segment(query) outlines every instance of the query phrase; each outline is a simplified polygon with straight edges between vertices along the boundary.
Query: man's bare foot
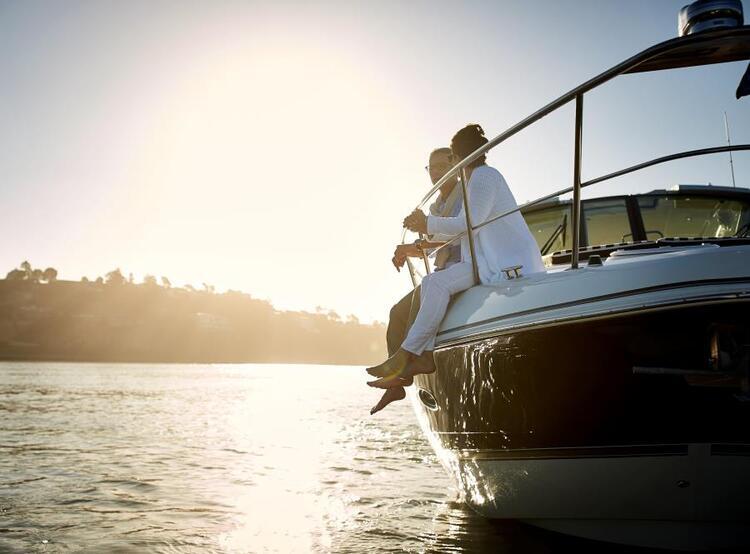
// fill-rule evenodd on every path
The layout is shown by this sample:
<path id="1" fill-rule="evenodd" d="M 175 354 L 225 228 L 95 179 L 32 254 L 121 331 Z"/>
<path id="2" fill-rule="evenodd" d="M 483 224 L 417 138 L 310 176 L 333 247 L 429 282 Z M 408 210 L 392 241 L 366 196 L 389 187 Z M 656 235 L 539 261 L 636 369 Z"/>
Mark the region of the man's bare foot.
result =
<path id="1" fill-rule="evenodd" d="M 404 369 L 399 374 L 392 376 L 385 376 L 373 381 L 366 383 L 371 387 L 388 389 L 389 388 L 410 386 L 413 382 L 413 377 L 418 374 L 426 374 L 433 373 L 436 369 L 432 351 L 426 351 L 418 357 L 412 356 L 413 361 Z"/>
<path id="2" fill-rule="evenodd" d="M 371 416 L 384 408 L 392 402 L 402 400 L 407 396 L 403 387 L 394 387 L 386 390 L 376 405 L 370 410 Z"/>
<path id="3" fill-rule="evenodd" d="M 433 373 L 436 369 L 433 355 L 434 351 L 425 350 L 420 356 L 416 357 L 410 365 L 410 374 L 415 375 L 420 373 L 425 374 Z"/>
<path id="4" fill-rule="evenodd" d="M 407 367 L 414 357 L 413 354 L 401 348 L 399 348 L 393 355 L 384 362 L 376 366 L 370 367 L 366 369 L 369 374 L 376 377 L 389 378 L 400 376 L 400 375 Z"/>

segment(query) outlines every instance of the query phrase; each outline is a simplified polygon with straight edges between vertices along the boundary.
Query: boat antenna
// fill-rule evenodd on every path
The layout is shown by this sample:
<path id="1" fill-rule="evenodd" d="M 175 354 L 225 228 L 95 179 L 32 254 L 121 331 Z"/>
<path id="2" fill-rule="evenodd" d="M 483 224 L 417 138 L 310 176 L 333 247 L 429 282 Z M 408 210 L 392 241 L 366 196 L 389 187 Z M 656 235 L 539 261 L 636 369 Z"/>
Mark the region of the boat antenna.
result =
<path id="1" fill-rule="evenodd" d="M 731 144 L 729 128 L 728 120 L 726 111 L 724 111 L 724 118 L 726 137 L 728 146 L 731 148 Z M 733 163 L 732 152 L 730 148 L 729 153 L 730 167 L 733 187 L 736 188 L 735 176 L 734 172 Z"/>

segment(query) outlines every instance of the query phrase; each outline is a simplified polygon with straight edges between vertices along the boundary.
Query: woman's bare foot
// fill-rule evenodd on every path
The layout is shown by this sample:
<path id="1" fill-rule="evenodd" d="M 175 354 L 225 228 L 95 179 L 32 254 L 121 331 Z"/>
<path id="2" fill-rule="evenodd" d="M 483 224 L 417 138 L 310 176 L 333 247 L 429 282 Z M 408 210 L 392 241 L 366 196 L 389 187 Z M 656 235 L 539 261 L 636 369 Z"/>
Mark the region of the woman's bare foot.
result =
<path id="1" fill-rule="evenodd" d="M 376 366 L 370 367 L 366 369 L 369 374 L 376 377 L 387 378 L 391 378 L 399 376 L 408 366 L 414 357 L 415 355 L 401 348 L 399 348 L 392 356 L 382 363 Z"/>
<path id="2" fill-rule="evenodd" d="M 366 383 L 371 387 L 388 389 L 389 388 L 410 386 L 413 382 L 413 377 L 418 374 L 426 374 L 433 373 L 436 369 L 432 351 L 425 351 L 421 356 L 412 356 L 413 361 L 404 369 L 399 374 L 392 376 L 385 376 L 373 381 Z"/>
<path id="3" fill-rule="evenodd" d="M 407 396 L 403 387 L 394 387 L 386 390 L 376 405 L 371 409 L 370 414 L 372 415 L 386 407 L 386 406 L 392 402 L 402 400 Z"/>
<path id="4" fill-rule="evenodd" d="M 412 375 L 407 377 L 384 377 L 373 381 L 369 381 L 367 384 L 372 387 L 386 389 L 404 387 L 413 385 L 413 379 Z"/>

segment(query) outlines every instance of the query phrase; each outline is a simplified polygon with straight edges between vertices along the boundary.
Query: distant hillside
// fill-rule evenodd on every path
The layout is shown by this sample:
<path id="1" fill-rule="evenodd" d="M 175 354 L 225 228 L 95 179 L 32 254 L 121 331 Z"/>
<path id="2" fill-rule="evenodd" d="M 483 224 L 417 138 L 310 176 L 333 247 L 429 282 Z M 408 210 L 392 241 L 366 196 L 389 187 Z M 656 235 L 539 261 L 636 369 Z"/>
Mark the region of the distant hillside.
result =
<path id="1" fill-rule="evenodd" d="M 45 272 L 14 270 L 0 284 L 0 359 L 11 360 L 100 361 L 115 362 L 259 362 L 365 364 L 381 361 L 385 357 L 384 330 L 382 324 L 364 325 L 352 317 L 343 321 L 334 313 L 285 312 L 275 310 L 270 303 L 239 292 L 214 293 L 211 286 L 202 291 L 180 288 L 157 285 L 155 277 L 147 277 L 142 285 L 128 282 L 119 274 L 92 282 L 58 281 L 49 269 Z"/>

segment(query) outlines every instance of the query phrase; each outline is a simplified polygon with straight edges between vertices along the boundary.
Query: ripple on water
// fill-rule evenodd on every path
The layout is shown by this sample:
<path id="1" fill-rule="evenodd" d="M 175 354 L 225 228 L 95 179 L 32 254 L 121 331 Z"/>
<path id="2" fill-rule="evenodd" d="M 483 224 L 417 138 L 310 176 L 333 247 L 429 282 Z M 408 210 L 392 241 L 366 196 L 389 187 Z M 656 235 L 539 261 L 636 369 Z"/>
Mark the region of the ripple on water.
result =
<path id="1" fill-rule="evenodd" d="M 455 500 L 456 494 L 415 423 L 407 402 L 396 403 L 373 418 L 367 412 L 376 399 L 360 368 L 253 365 L 43 364 L 0 363 L 0 409 L 4 410 L 0 464 L 0 552 L 175 553 L 210 552 L 352 553 L 373 552 L 546 552 L 546 542 L 521 527 L 499 527 L 484 521 Z"/>

